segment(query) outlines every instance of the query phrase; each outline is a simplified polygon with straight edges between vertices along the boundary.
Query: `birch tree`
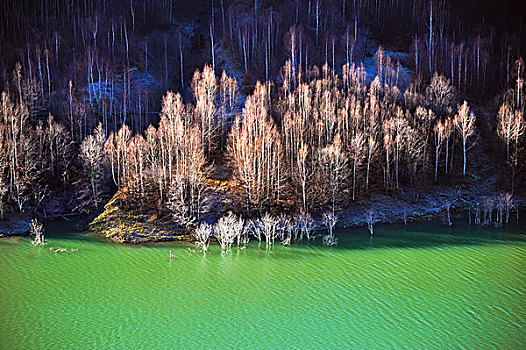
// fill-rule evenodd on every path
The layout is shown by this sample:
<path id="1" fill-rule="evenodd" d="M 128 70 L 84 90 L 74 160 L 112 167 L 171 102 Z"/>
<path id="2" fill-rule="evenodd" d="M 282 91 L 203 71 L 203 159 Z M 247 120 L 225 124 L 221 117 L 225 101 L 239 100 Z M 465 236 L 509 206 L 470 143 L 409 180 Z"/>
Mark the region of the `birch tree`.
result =
<path id="1" fill-rule="evenodd" d="M 45 243 L 45 233 L 43 225 L 37 219 L 33 219 L 31 220 L 30 229 L 30 235 L 34 237 L 32 243 L 34 245 L 42 246 L 47 243 Z"/>
<path id="2" fill-rule="evenodd" d="M 364 139 L 363 133 L 360 132 L 352 137 L 350 147 L 349 156 L 352 162 L 352 200 L 355 201 L 356 184 L 357 172 L 359 167 L 361 166 L 365 156 L 364 151 L 365 140 Z"/>
<path id="3" fill-rule="evenodd" d="M 322 219 L 327 229 L 328 233 L 328 235 L 324 237 L 324 243 L 327 245 L 335 245 L 337 244 L 337 240 L 334 233 L 334 228 L 338 220 L 338 217 L 331 211 L 327 211 L 322 215 Z"/>
<path id="4" fill-rule="evenodd" d="M 441 151 L 441 148 L 443 143 L 446 130 L 446 129 L 443 122 L 439 121 L 435 126 L 434 128 L 435 140 L 435 166 L 434 179 L 435 183 L 437 181 L 438 171 L 439 160 Z"/>
<path id="5" fill-rule="evenodd" d="M 332 217 L 336 217 L 336 207 L 337 201 L 340 197 L 343 184 L 347 177 L 347 173 L 346 169 L 347 165 L 347 158 L 343 152 L 339 134 L 335 135 L 333 143 L 321 150 L 320 159 L 321 166 L 325 177 L 326 186 L 330 211 Z"/>
<path id="6" fill-rule="evenodd" d="M 279 220 L 275 217 L 269 214 L 270 213 L 265 213 L 258 221 L 258 225 L 260 228 L 262 233 L 265 238 L 266 245 L 266 249 L 269 250 L 271 249 L 278 235 Z"/>
<path id="7" fill-rule="evenodd" d="M 193 238 L 194 236 L 196 246 L 202 250 L 204 254 L 205 258 L 208 250 L 208 247 L 210 242 L 210 238 L 213 232 L 213 226 L 205 222 L 202 222 L 193 232 Z"/>
<path id="8" fill-rule="evenodd" d="M 451 106 L 454 96 L 454 88 L 450 85 L 450 81 L 442 75 L 440 75 L 436 72 L 435 72 L 428 87 L 426 89 L 426 95 L 427 101 L 430 106 L 436 113 L 440 115 L 444 115 Z"/>
<path id="9" fill-rule="evenodd" d="M 252 96 L 248 96 L 242 115 L 237 117 L 231 131 L 228 148 L 228 152 L 234 173 L 234 177 L 243 191 L 246 207 L 249 212 L 255 208 L 261 209 L 265 204 L 269 204 L 279 196 L 282 185 L 282 153 L 280 137 L 268 110 L 268 101 L 266 88 L 258 83 Z"/>
<path id="10" fill-rule="evenodd" d="M 369 135 L 367 142 L 367 152 L 366 157 L 367 161 L 366 172 L 366 192 L 370 191 L 369 190 L 369 182 L 371 163 L 376 152 L 378 146 L 375 138 L 371 135 Z"/>
<path id="11" fill-rule="evenodd" d="M 463 176 L 465 176 L 467 163 L 467 158 L 466 153 L 471 147 L 468 146 L 469 138 L 475 133 L 475 122 L 476 118 L 474 114 L 470 112 L 469 107 L 465 100 L 462 105 L 458 107 L 458 114 L 456 114 L 453 121 L 456 128 L 459 131 L 462 143 L 463 157 Z"/>
<path id="12" fill-rule="evenodd" d="M 515 173 L 518 165 L 520 144 L 519 141 L 524 133 L 526 124 L 519 109 L 512 111 L 508 104 L 503 104 L 500 108 L 497 117 L 497 134 L 504 143 L 506 147 L 506 159 L 512 171 L 512 196 L 514 192 Z"/>
<path id="13" fill-rule="evenodd" d="M 226 215 L 221 217 L 214 226 L 213 230 L 214 234 L 220 245 L 222 250 L 223 255 L 231 251 L 231 247 L 235 242 L 237 238 L 239 243 L 240 238 L 244 233 L 245 224 L 243 218 L 237 216 L 230 212 Z"/>
<path id="14" fill-rule="evenodd" d="M 89 187 L 87 202 L 86 204 L 91 207 L 96 208 L 102 203 L 103 184 L 105 180 L 104 175 L 104 148 L 106 140 L 101 122 L 99 123 L 93 135 L 90 135 L 85 138 L 81 145 L 80 152 L 80 157 L 81 159 L 88 178 Z"/>

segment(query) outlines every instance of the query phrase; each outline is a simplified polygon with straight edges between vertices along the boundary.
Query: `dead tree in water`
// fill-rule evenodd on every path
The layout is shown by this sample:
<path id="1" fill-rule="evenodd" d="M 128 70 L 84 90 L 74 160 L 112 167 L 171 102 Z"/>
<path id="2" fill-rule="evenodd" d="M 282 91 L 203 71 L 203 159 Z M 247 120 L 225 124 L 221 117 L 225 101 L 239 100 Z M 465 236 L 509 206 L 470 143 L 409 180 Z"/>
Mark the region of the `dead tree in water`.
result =
<path id="1" fill-rule="evenodd" d="M 335 245 L 337 244 L 337 240 L 335 237 L 334 232 L 334 228 L 338 220 L 338 216 L 334 215 L 332 211 L 328 211 L 323 214 L 322 218 L 328 231 L 328 235 L 324 236 L 323 240 L 326 245 Z"/>
<path id="2" fill-rule="evenodd" d="M 30 235 L 35 237 L 32 243 L 34 245 L 39 245 L 41 246 L 45 244 L 44 235 L 44 229 L 42 224 L 36 219 L 32 219 L 31 221 L 30 230 Z"/>
<path id="3" fill-rule="evenodd" d="M 203 222 L 197 227 L 193 233 L 194 238 L 196 241 L 195 243 L 197 247 L 201 248 L 201 249 L 206 257 L 207 249 L 208 251 L 209 240 L 212 234 L 212 225 L 209 224 L 205 222 Z"/>
<path id="4" fill-rule="evenodd" d="M 451 215 L 450 213 L 451 203 L 445 206 L 445 210 L 444 214 L 443 221 L 446 226 L 451 227 L 452 225 Z"/>
<path id="5" fill-rule="evenodd" d="M 234 219 L 231 223 L 231 229 L 235 238 L 237 240 L 237 244 L 238 248 L 240 244 L 242 241 L 244 244 L 248 243 L 248 239 L 246 238 L 245 231 L 245 224 L 244 220 L 241 216 L 237 217 L 234 215 L 235 221 Z"/>
<path id="6" fill-rule="evenodd" d="M 486 197 L 482 199 L 481 203 L 477 203 L 475 210 L 475 214 L 474 225 L 487 225 L 491 224 L 497 227 L 501 227 L 504 223 L 508 224 L 511 212 L 515 207 L 512 195 L 508 193 Z M 493 212 L 496 211 L 495 218 L 493 218 Z M 483 217 L 481 221 L 481 208 Z"/>
<path id="7" fill-rule="evenodd" d="M 445 204 L 442 208 L 444 210 L 443 217 L 443 221 L 446 226 L 450 227 L 452 226 L 451 213 L 450 211 L 452 206 L 459 201 L 466 202 L 466 200 L 462 198 L 461 188 L 458 188 L 458 189 L 455 195 L 455 198 L 453 199 L 449 202 Z"/>
<path id="8" fill-rule="evenodd" d="M 224 224 L 221 220 L 222 218 L 215 224 L 214 229 L 214 235 L 216 238 L 221 247 L 222 253 L 223 256 L 230 249 L 232 242 L 233 244 L 233 239 L 231 240 L 232 237 L 230 236 L 228 228 Z"/>
<path id="9" fill-rule="evenodd" d="M 278 230 L 279 220 L 271 215 L 267 213 L 257 221 L 261 230 L 261 231 L 265 237 L 266 249 L 270 250 L 274 243 L 276 236 L 277 238 Z"/>
<path id="10" fill-rule="evenodd" d="M 297 227 L 300 232 L 299 237 L 301 239 L 302 239 L 304 235 L 306 239 L 309 240 L 312 238 L 311 234 L 314 229 L 314 222 L 310 214 L 304 212 L 300 212 L 296 217 L 295 219 Z"/>
<path id="11" fill-rule="evenodd" d="M 368 229 L 371 236 L 374 234 L 374 225 L 377 221 L 377 220 L 374 209 L 369 209 L 368 213 L 367 211 L 366 220 Z"/>
<path id="12" fill-rule="evenodd" d="M 259 242 L 261 242 L 262 238 L 261 236 L 262 234 L 261 228 L 259 227 L 258 220 L 251 219 L 253 220 L 249 220 L 247 223 L 246 229 L 247 235 L 249 234 L 255 237 L 258 241 Z"/>
<path id="13" fill-rule="evenodd" d="M 218 221 L 214 226 L 214 235 L 218 241 L 221 247 L 223 255 L 231 250 L 231 247 L 235 240 L 242 235 L 243 231 L 244 224 L 244 220 L 231 213 L 226 216 L 221 217 Z"/>
<path id="14" fill-rule="evenodd" d="M 507 225 L 509 222 L 509 218 L 511 211 L 514 207 L 514 202 L 511 194 L 509 193 L 507 193 L 501 197 L 503 202 L 505 215 L 505 221 Z"/>
<path id="15" fill-rule="evenodd" d="M 282 245 L 290 245 L 292 240 L 292 233 L 294 229 L 294 225 L 292 221 L 287 215 L 283 214 L 281 214 L 278 218 L 278 233 L 280 237 Z"/>
<path id="16" fill-rule="evenodd" d="M 486 225 L 492 222 L 492 218 L 494 206 L 494 199 L 489 197 L 487 197 L 483 199 L 482 207 L 484 216 L 483 225 Z"/>

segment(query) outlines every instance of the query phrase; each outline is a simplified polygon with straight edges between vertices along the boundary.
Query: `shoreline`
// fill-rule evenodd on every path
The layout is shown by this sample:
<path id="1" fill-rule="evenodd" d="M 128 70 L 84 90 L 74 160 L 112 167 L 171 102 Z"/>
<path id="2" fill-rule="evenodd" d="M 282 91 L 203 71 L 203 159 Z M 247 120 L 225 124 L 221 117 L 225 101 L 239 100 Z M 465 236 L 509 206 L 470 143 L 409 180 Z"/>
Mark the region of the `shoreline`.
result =
<path id="1" fill-rule="evenodd" d="M 445 227 L 450 226 L 457 220 L 461 218 L 469 221 L 476 216 L 473 208 L 474 204 L 479 204 L 479 214 L 483 213 L 481 198 L 494 198 L 496 202 L 498 193 L 481 193 L 472 189 L 462 190 L 449 187 L 438 187 L 430 191 L 421 192 L 416 200 L 410 200 L 403 198 L 403 193 L 396 196 L 381 194 L 376 194 L 367 199 L 357 201 L 338 213 L 339 218 L 335 228 L 339 229 L 352 228 L 368 228 L 369 211 L 374 210 L 374 218 L 373 225 L 428 222 L 432 220 L 442 219 Z M 167 217 L 159 218 L 154 214 L 132 214 L 120 211 L 113 198 L 105 207 L 105 211 L 92 221 L 88 227 L 89 231 L 98 233 L 118 243 L 133 244 L 173 241 L 195 242 L 192 234 L 193 228 L 180 229 Z M 514 197 L 515 205 L 510 217 L 514 218 L 516 210 L 520 211 L 525 205 L 526 200 L 521 194 Z M 314 220 L 314 231 L 319 232 L 327 231 L 324 224 L 319 220 Z M 497 207 L 491 210 L 494 215 L 497 211 Z M 320 215 L 314 215 L 318 219 Z"/>
<path id="2" fill-rule="evenodd" d="M 380 194 L 374 194 L 366 199 L 358 200 L 339 212 L 335 228 L 339 229 L 352 228 L 367 228 L 370 220 L 370 211 L 373 210 L 373 225 L 427 222 L 442 219 L 445 228 L 461 218 L 471 220 L 467 215 L 474 217 L 473 206 L 475 202 L 482 206 L 481 198 L 497 198 L 498 192 L 480 191 L 480 188 L 470 186 L 464 189 L 447 186 L 437 186 L 431 190 L 419 192 L 415 198 L 410 198 L 413 194 L 409 194 L 402 191 L 394 195 Z M 88 224 L 85 231 L 96 233 L 117 243 L 126 244 L 142 244 L 173 241 L 186 242 L 195 242 L 192 234 L 193 228 L 189 227 L 181 229 L 167 216 L 161 217 L 154 213 L 147 213 L 129 212 L 122 209 L 118 205 L 120 197 L 118 192 L 105 206 L 104 210 Z M 12 236 L 24 236 L 29 233 L 30 218 L 23 215 L 17 215 L 5 220 L 0 221 L 0 239 Z M 514 197 L 515 204 L 510 217 L 515 217 L 515 211 L 519 211 L 526 205 L 526 199 L 521 193 Z M 314 231 L 320 232 L 327 231 L 321 220 L 314 220 Z M 315 213 L 314 217 L 319 219 L 320 213 Z M 491 212 L 496 212 L 496 208 Z"/>

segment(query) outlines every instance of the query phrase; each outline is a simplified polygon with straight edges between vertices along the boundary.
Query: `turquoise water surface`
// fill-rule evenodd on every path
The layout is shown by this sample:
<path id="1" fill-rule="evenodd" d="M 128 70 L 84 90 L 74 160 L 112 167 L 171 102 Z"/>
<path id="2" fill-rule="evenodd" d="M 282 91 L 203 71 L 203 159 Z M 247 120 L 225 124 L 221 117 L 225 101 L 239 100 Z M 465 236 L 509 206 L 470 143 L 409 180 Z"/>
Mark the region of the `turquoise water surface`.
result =
<path id="1" fill-rule="evenodd" d="M 437 224 L 414 224 L 409 226 L 379 226 L 371 238 L 364 229 L 338 231 L 339 245 L 334 247 L 302 243 L 285 247 L 277 244 L 270 253 L 255 242 L 245 249 L 234 248 L 229 256 L 221 256 L 219 246 L 212 246 L 206 258 L 189 244 L 170 243 L 136 246 L 114 244 L 93 234 L 65 233 L 56 224 L 48 227 L 47 246 L 34 248 L 27 238 L 0 239 L 0 349 L 106 349 L 217 348 L 254 349 L 265 348 L 288 349 L 354 348 L 369 349 L 389 348 L 426 349 L 526 349 L 526 231 L 518 225 L 498 230 L 493 228 L 473 228 L 463 225 L 450 229 Z M 53 253 L 49 248 L 66 248 L 66 252 Z M 170 249 L 175 257 L 170 261 Z"/>

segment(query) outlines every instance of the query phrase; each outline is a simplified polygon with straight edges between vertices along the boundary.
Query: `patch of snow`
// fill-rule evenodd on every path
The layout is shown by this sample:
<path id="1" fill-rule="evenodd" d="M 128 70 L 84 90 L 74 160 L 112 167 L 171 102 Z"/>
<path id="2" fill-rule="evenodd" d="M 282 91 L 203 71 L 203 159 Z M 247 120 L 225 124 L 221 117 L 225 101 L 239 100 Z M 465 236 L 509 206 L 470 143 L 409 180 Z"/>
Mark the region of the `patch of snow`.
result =
<path id="1" fill-rule="evenodd" d="M 124 86 L 125 82 L 123 74 L 120 74 L 115 77 L 113 81 L 104 81 L 91 83 L 81 89 L 84 93 L 85 99 L 95 110 L 101 107 L 101 101 L 106 100 L 108 104 L 111 99 L 115 110 L 120 110 L 122 107 L 122 101 L 124 97 Z M 129 82 L 129 89 L 127 98 L 131 101 L 138 101 L 138 95 L 148 93 L 149 91 L 153 91 L 159 88 L 159 84 L 151 74 L 142 71 L 135 67 L 128 70 Z M 137 112 L 132 108 L 137 104 L 133 103 L 131 105 L 127 106 L 130 113 Z M 113 95 L 112 92 L 112 83 L 113 85 Z"/>
<path id="2" fill-rule="evenodd" d="M 409 61 L 409 56 L 407 53 L 384 50 L 384 57 L 390 57 L 393 69 L 396 71 L 397 67 L 397 63 L 400 62 L 400 68 L 397 87 L 398 87 L 402 94 L 411 82 L 412 70 L 406 65 Z M 375 61 L 375 56 L 371 56 L 355 63 L 358 68 L 362 64 L 366 75 L 366 81 L 369 82 L 373 81 L 378 74 L 378 70 Z"/>

